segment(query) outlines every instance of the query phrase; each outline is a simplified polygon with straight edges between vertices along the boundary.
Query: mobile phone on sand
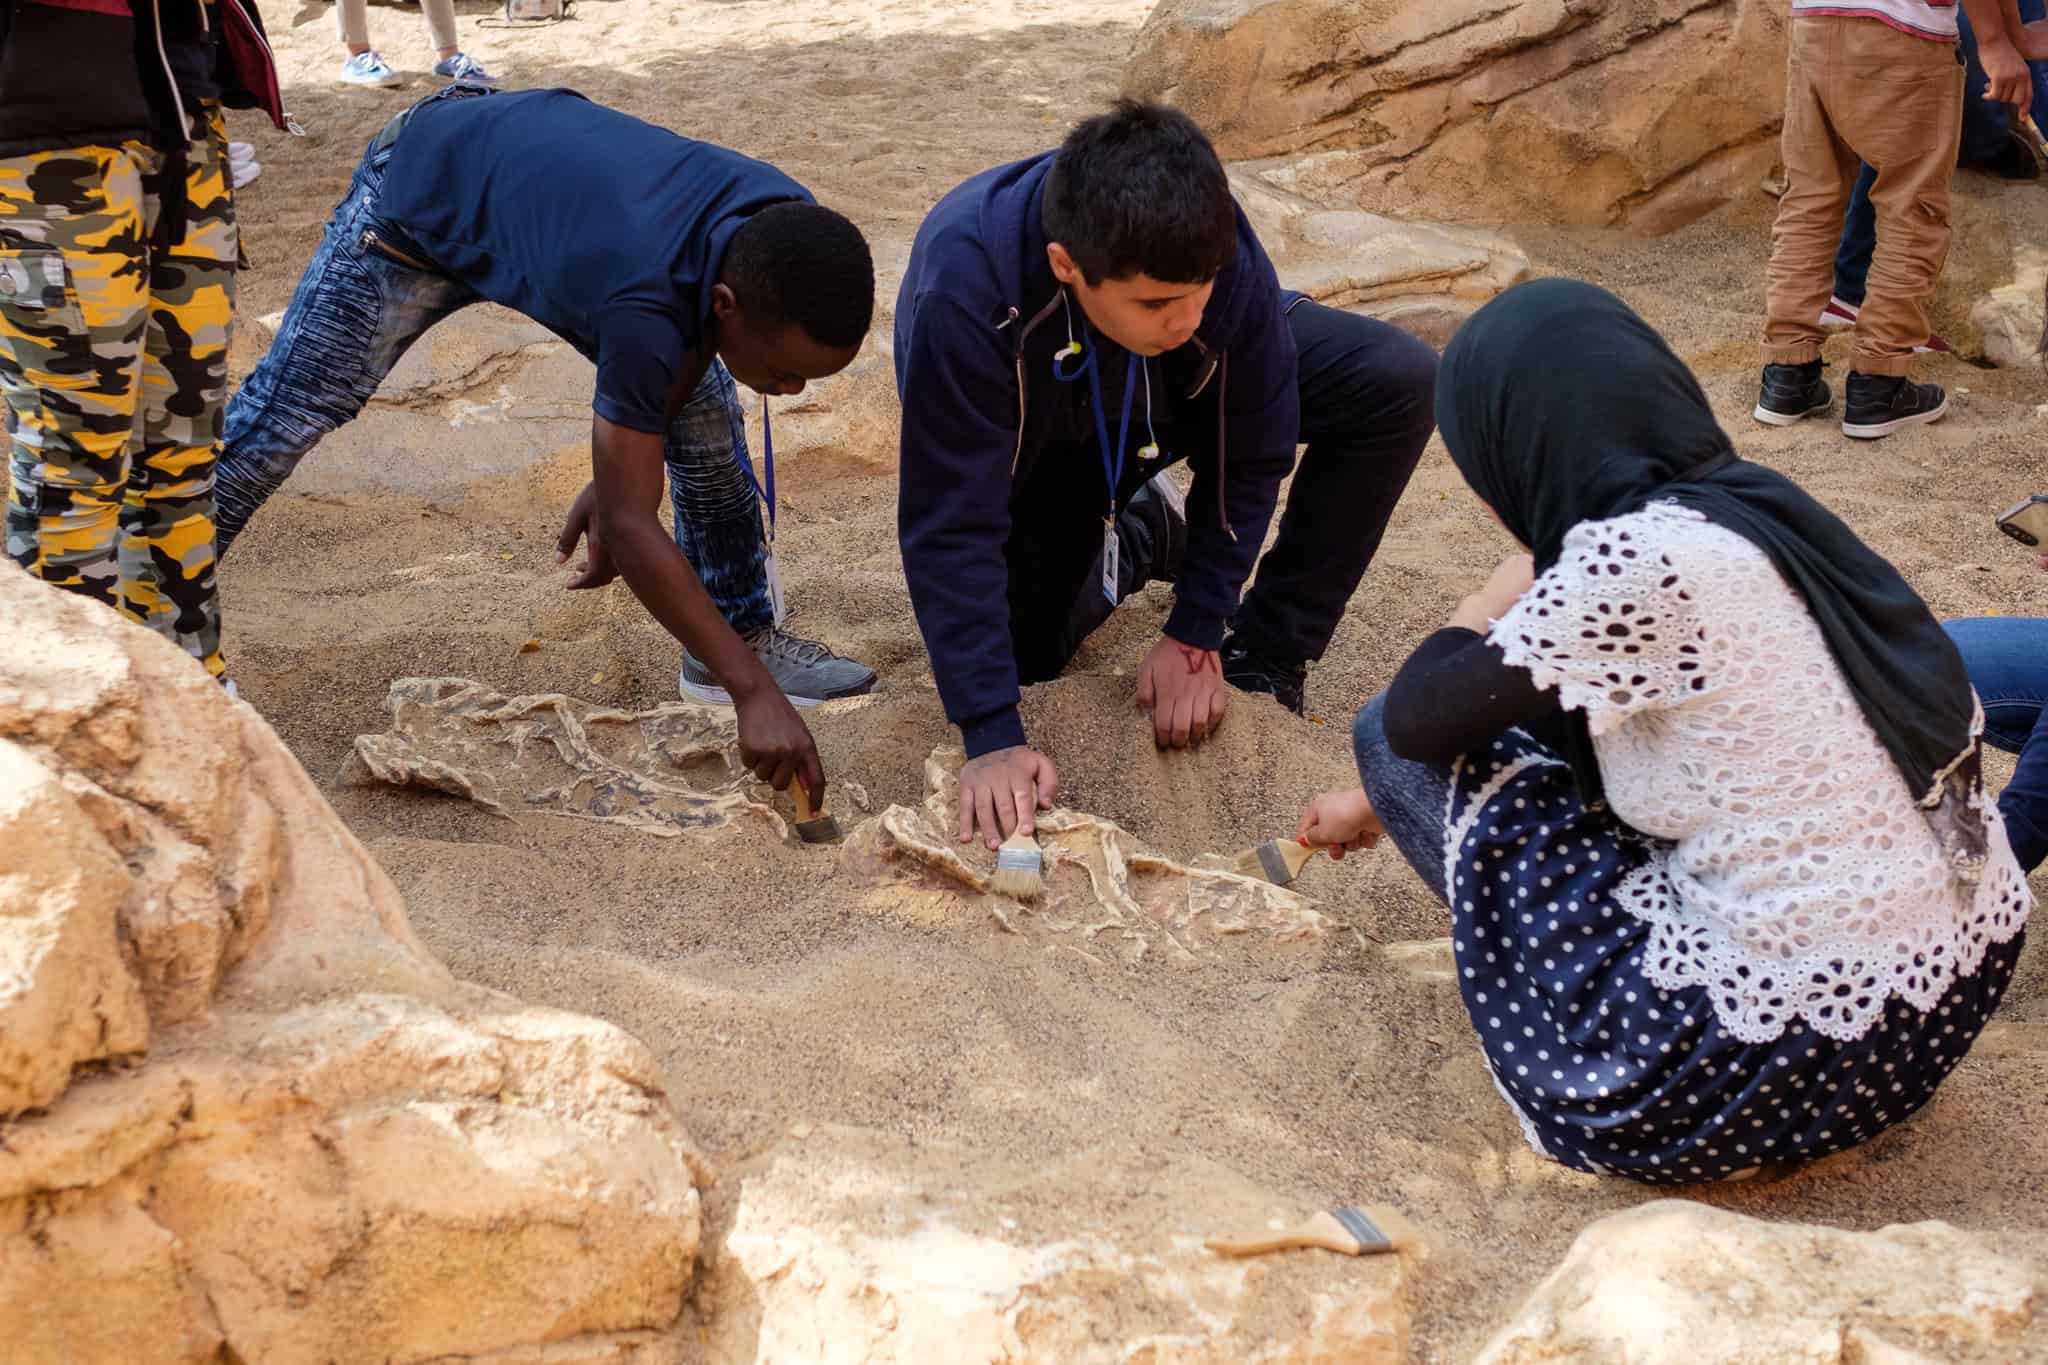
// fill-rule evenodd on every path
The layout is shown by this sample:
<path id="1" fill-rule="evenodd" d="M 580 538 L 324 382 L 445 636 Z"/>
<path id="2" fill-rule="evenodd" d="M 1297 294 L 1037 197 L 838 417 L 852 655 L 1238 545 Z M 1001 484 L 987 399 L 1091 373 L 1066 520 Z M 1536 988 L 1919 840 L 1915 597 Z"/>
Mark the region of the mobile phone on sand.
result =
<path id="1" fill-rule="evenodd" d="M 2041 549 L 2048 540 L 2048 494 L 2037 494 L 2011 508 L 1997 518 L 1998 528 L 2014 540 L 2031 549 Z"/>

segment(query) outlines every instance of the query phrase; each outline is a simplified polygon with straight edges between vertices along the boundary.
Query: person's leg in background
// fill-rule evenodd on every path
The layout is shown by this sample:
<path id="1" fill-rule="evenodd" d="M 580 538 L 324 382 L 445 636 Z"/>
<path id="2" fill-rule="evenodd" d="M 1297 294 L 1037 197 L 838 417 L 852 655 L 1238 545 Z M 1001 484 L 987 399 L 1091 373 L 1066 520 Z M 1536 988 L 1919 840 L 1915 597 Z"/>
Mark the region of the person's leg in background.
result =
<path id="1" fill-rule="evenodd" d="M 1294 474 L 1274 543 L 1261 560 L 1222 651 L 1224 677 L 1240 690 L 1272 693 L 1287 709 L 1303 712 L 1306 666 L 1321 657 L 1379 546 L 1384 530 L 1434 429 L 1435 352 L 1426 343 L 1387 323 L 1332 309 L 1303 297 L 1287 313 L 1297 347 L 1303 453 Z"/>
<path id="2" fill-rule="evenodd" d="M 1846 210 L 1835 259 L 1832 296 L 1823 314 L 1823 325 L 1832 327 L 1853 326 L 1866 293 L 1869 265 L 1876 243 L 1875 212 L 1868 196 L 1876 178 L 1876 170 L 1865 162 L 1858 171 Z"/>
<path id="3" fill-rule="evenodd" d="M 671 423 L 664 441 L 675 541 L 729 625 L 746 640 L 792 702 L 800 705 L 869 692 L 877 679 L 873 670 L 822 645 L 778 629 L 769 585 L 760 496 L 742 463 L 750 459 L 737 388 L 723 364 L 714 359 L 694 393 Z M 711 671 L 685 649 L 679 685 L 684 697 L 722 704 L 730 698 Z"/>
<path id="4" fill-rule="evenodd" d="M 694 393 L 672 422 L 664 440 L 675 540 L 729 625 L 744 637 L 773 625 L 760 498 L 738 461 L 748 458 L 744 422 L 735 385 L 722 363 L 714 359 Z"/>
<path id="5" fill-rule="evenodd" d="M 0 158 L 0 380 L 11 410 L 10 477 L 6 517 L 6 550 L 9 557 L 46 582 L 121 609 L 120 516 L 142 396 L 142 351 L 149 324 L 149 225 L 155 216 L 144 178 L 159 169 L 161 155 L 137 142 L 117 147 L 78 147 Z"/>
<path id="6" fill-rule="evenodd" d="M 1822 93 L 1844 27 L 1873 21 L 1814 15 L 1792 20 L 1787 66 L 1787 99 L 1780 147 L 1788 182 L 1773 225 L 1767 280 L 1767 318 L 1763 336 L 1765 365 L 1755 419 L 1773 425 L 1789 425 L 1832 406 L 1832 394 L 1820 372 L 1824 333 L 1821 322 L 1832 285 L 1832 266 L 1860 159 L 1840 137 Z"/>
<path id="7" fill-rule="evenodd" d="M 1385 693 L 1373 697 L 1359 713 L 1354 723 L 1354 750 L 1363 788 L 1376 815 L 1408 863 L 1440 900 L 1447 900 L 1445 884 L 1448 799 L 1451 771 L 1405 760 L 1392 752 L 1384 731 Z"/>
<path id="8" fill-rule="evenodd" d="M 1875 211 L 1868 194 L 1876 178 L 1876 170 L 1865 162 L 1860 170 L 1851 193 L 1835 260 L 1833 293 L 1820 318 L 1825 330 L 1852 328 L 1858 319 L 1867 288 L 1867 276 L 1876 244 Z M 1915 348 L 1917 353 L 1952 353 L 1952 348 L 1940 334 L 1931 332 L 1923 343 Z"/>
<path id="9" fill-rule="evenodd" d="M 2015 771 L 1999 802 L 2013 850 L 2023 870 L 2032 873 L 2048 856 L 2048 618 L 1997 617 L 1963 619 L 1944 625 L 1960 651 L 1985 713 L 1984 741 L 2019 758 Z"/>
<path id="10" fill-rule="evenodd" d="M 139 424 L 122 511 L 118 558 L 124 610 L 200 659 L 214 676 L 222 676 L 219 604 L 215 570 L 215 473 L 223 422 L 228 352 L 235 300 L 238 235 L 224 124 L 218 105 L 206 108 L 204 133 L 187 152 L 185 235 L 180 243 L 152 250 L 149 269 L 149 320 L 144 343 Z"/>
<path id="11" fill-rule="evenodd" d="M 472 83 L 495 84 L 497 78 L 474 58 L 460 49 L 453 0 L 420 0 L 437 56 L 434 73 L 445 78 Z"/>
<path id="12" fill-rule="evenodd" d="M 370 248 L 365 237 L 379 225 L 374 209 L 392 147 L 372 142 L 296 289 L 274 340 L 228 405 L 216 484 L 216 544 L 222 558 L 249 519 L 325 435 L 356 417 L 405 350 L 435 323 L 478 297 L 461 281 L 399 263 Z"/>
<path id="13" fill-rule="evenodd" d="M 403 77 L 370 45 L 367 0 L 335 0 L 335 12 L 340 38 L 348 54 L 337 78 L 343 83 L 368 87 L 389 87 L 402 83 Z"/>
<path id="14" fill-rule="evenodd" d="M 1865 439 L 1885 436 L 1905 426 L 1935 420 L 1946 412 L 1946 396 L 1937 385 L 1913 383 L 1909 377 L 1913 355 L 1930 333 L 1925 309 L 1948 255 L 1950 186 L 1960 132 L 1963 71 L 1949 45 L 1917 38 L 1870 20 L 1843 20 L 1848 25 L 1827 104 L 1844 135 L 1879 173 L 1870 192 L 1878 226 L 1866 297 L 1856 327 L 1855 358 L 1847 385 L 1843 433 Z"/>

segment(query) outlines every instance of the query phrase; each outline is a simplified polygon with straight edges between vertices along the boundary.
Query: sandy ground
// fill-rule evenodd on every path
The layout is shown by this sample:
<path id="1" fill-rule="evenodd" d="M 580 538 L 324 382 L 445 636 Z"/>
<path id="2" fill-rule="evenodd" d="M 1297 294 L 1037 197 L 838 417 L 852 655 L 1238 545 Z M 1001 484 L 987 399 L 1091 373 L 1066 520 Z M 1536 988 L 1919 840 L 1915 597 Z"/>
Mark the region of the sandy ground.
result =
<path id="1" fill-rule="evenodd" d="M 1440 1229 L 1449 1246 L 1417 1281 L 1417 1358 L 1464 1359 L 1592 1218 L 1648 1197 L 1636 1188 L 1546 1170 L 1529 1159 L 1481 1064 L 1454 992 L 1397 969 L 1379 944 L 1441 937 L 1448 922 L 1392 852 L 1315 868 L 1309 888 L 1348 929 L 1309 947 L 1243 948 L 1189 965 L 1099 966 L 973 915 L 865 914 L 822 859 L 732 829 L 676 841 L 564 820 L 494 818 L 451 798 L 331 783 L 354 736 L 383 729 L 385 685 L 398 675 L 466 675 L 508 692 L 555 691 L 636 707 L 672 698 L 677 650 L 621 588 L 565 594 L 551 540 L 588 467 L 574 357 L 479 312 L 456 324 L 421 384 L 378 405 L 261 513 L 223 570 L 230 661 L 244 696 L 277 727 L 405 890 L 418 929 L 458 972 L 534 1000 L 606 1015 L 657 1048 L 686 1121 L 718 1162 L 738 1167 L 798 1120 L 968 1147 L 1019 1177 L 1047 1173 L 1026 1231 L 1059 1236 L 1061 1172 L 1209 1160 L 1300 1203 L 1398 1202 Z M 940 193 L 983 166 L 1040 150 L 1113 93 L 1145 0 L 582 1 L 573 23 L 516 34 L 482 27 L 496 7 L 462 0 L 462 42 L 515 85 L 567 85 L 644 117 L 777 161 L 874 237 L 887 308 L 910 233 Z M 1948 421 L 1874 446 L 1848 444 L 1829 424 L 1765 432 L 1749 421 L 1770 203 L 1761 195 L 1662 242 L 1510 229 L 1544 273 L 1584 274 L 1619 290 L 1674 338 L 1747 453 L 1795 475 L 1893 558 L 1943 615 L 2042 610 L 2048 584 L 1990 525 L 1993 512 L 2048 483 L 2043 380 L 1935 360 L 1925 373 L 1962 392 Z M 1071 678 L 1030 697 L 1035 732 L 1065 771 L 1068 799 L 1178 856 L 1227 851 L 1286 830 L 1316 788 L 1351 782 L 1348 719 L 1508 547 L 1433 447 L 1310 690 L 1311 720 L 1241 701 L 1213 749 L 1161 759 L 1128 708 L 1127 678 L 1165 613 L 1163 595 L 1129 605 L 1085 650 Z M 894 418 L 884 352 L 779 421 L 784 566 L 800 629 L 877 666 L 887 702 L 817 726 L 828 766 L 884 802 L 918 800 L 923 756 L 947 738 L 909 609 L 894 542 Z M 1746 1212 L 1860 1228 L 1933 1217 L 1956 1221 L 2048 1266 L 2048 992 L 2034 951 L 1991 1037 L 1923 1116 L 1864 1150 L 1780 1185 L 1701 1196 Z M 266 168 L 241 205 L 249 254 L 235 371 L 245 374 L 268 338 L 256 319 L 281 309 L 368 135 L 428 86 L 425 23 L 409 8 L 373 7 L 375 41 L 415 83 L 384 93 L 340 88 L 330 7 L 275 6 L 269 16 L 301 140 L 237 118 Z M 1968 303 L 2005 268 L 2016 233 L 2041 223 L 2048 190 L 1960 177 L 1957 258 L 1938 302 L 1937 327 L 1964 343 Z M 1116 1214 L 1139 1241 L 1177 1211 L 1153 1189 Z M 521 413 L 523 366 L 546 366 L 550 407 Z M 490 419 L 521 453 L 501 468 L 477 434 Z"/>

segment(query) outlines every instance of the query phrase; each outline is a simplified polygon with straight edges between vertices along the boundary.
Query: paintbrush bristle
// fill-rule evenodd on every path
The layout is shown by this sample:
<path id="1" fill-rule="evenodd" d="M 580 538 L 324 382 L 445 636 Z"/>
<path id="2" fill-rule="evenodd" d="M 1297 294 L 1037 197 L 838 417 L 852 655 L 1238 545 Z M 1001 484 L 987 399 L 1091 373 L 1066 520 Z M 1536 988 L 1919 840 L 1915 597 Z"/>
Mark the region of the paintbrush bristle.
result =
<path id="1" fill-rule="evenodd" d="M 1418 1238 L 1413 1224 L 1397 1211 L 1383 1206 L 1339 1206 L 1329 1210 L 1330 1215 L 1359 1247 L 1357 1254 L 1373 1254 L 1410 1249 L 1416 1245 Z"/>
<path id="2" fill-rule="evenodd" d="M 995 869 L 991 877 L 991 889 L 999 894 L 1018 899 L 1029 899 L 1039 892 L 1042 882 L 1043 855 L 1038 844 L 1031 835 L 1020 832 L 1005 840 L 998 851 Z"/>
<path id="3" fill-rule="evenodd" d="M 1317 846 L 1304 845 L 1299 840 L 1272 839 L 1238 855 L 1233 864 L 1234 870 L 1241 875 L 1260 878 L 1277 885 L 1287 886 L 1298 876 L 1302 868 L 1318 850 Z"/>

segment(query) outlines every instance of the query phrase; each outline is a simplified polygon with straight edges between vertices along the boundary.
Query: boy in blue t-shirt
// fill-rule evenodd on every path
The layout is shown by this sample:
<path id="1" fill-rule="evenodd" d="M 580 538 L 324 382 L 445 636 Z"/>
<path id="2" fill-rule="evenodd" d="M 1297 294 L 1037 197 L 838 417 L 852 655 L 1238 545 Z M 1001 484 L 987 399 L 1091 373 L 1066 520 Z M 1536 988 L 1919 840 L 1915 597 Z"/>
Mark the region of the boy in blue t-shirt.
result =
<path id="1" fill-rule="evenodd" d="M 786 396 L 849 365 L 872 321 L 872 257 L 858 229 L 775 168 L 711 144 L 693 141 L 559 89 L 507 94 L 456 84 L 410 107 L 373 139 L 294 295 L 274 343 L 228 407 L 218 484 L 220 553 L 320 438 L 357 414 L 398 359 L 433 323 L 478 300 L 503 304 L 550 328 L 596 365 L 591 483 L 577 498 L 557 548 L 565 561 L 587 534 L 587 560 L 571 588 L 597 587 L 618 575 L 684 648 L 681 686 L 685 696 L 737 706 L 741 757 L 778 789 L 795 777 L 818 799 L 825 780 L 813 741 L 793 708 L 871 690 L 873 671 L 779 629 L 780 603 L 733 383 Z M 675 512 L 673 544 L 656 519 L 665 471 Z"/>

